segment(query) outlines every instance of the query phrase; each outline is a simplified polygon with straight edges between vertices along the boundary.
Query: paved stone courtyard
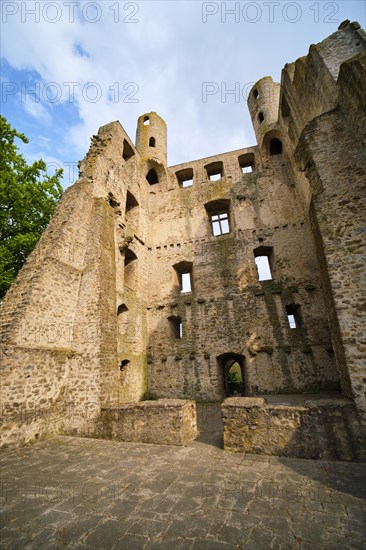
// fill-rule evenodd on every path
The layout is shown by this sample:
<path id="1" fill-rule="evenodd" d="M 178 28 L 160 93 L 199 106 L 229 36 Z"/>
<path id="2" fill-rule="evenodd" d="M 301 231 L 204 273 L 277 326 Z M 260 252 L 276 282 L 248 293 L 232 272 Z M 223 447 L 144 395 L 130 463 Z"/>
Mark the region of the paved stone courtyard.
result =
<path id="1" fill-rule="evenodd" d="M 215 406 L 199 407 L 198 421 L 201 433 L 197 440 L 186 447 L 159 446 L 67 437 L 57 437 L 39 442 L 29 447 L 3 452 L 1 461 L 2 487 L 1 499 L 2 504 L 1 547 L 5 549 L 59 549 L 63 548 L 98 549 L 185 549 L 231 549 L 235 550 L 262 549 L 365 549 L 365 500 L 366 492 L 364 464 L 289 459 L 226 453 L 221 449 L 219 418 Z"/>

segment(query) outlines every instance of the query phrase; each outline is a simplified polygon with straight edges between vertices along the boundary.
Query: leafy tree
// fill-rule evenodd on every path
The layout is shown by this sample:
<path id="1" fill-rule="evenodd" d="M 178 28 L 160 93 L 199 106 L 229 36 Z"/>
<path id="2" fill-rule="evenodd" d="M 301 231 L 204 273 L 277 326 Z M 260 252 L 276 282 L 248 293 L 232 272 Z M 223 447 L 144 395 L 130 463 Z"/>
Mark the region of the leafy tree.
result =
<path id="1" fill-rule="evenodd" d="M 11 128 L 5 117 L 0 115 L 0 300 L 2 299 L 46 227 L 62 194 L 62 188 L 60 182 L 63 173 L 62 169 L 57 170 L 53 176 L 47 176 L 46 171 L 46 165 L 43 160 L 39 160 L 29 165 L 20 153 L 14 141 L 16 137 L 25 143 L 29 141 L 24 135 Z"/>

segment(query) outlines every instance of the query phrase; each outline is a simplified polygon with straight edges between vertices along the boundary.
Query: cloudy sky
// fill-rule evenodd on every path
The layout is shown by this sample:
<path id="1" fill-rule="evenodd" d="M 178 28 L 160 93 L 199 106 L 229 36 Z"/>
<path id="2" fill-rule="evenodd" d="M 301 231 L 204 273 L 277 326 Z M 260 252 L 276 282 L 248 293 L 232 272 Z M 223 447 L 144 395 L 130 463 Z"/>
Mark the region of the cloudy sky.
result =
<path id="1" fill-rule="evenodd" d="M 282 0 L 226 2 L 174 1 L 44 1 L 3 1 L 1 6 L 1 77 L 2 113 L 12 125 L 29 137 L 30 143 L 20 148 L 29 162 L 42 157 L 48 164 L 49 172 L 56 166 L 64 167 L 64 187 L 70 185 L 77 177 L 76 162 L 84 157 L 89 145 L 90 136 L 97 133 L 99 126 L 118 119 L 134 142 L 137 116 L 154 110 L 166 121 L 168 128 L 168 161 L 170 165 L 256 144 L 246 104 L 247 94 L 254 82 L 267 74 L 279 81 L 283 65 L 307 54 L 310 44 L 318 42 L 336 30 L 344 19 L 357 20 L 365 27 L 365 2 L 356 0 L 332 1 L 300 0 L 296 2 Z"/>

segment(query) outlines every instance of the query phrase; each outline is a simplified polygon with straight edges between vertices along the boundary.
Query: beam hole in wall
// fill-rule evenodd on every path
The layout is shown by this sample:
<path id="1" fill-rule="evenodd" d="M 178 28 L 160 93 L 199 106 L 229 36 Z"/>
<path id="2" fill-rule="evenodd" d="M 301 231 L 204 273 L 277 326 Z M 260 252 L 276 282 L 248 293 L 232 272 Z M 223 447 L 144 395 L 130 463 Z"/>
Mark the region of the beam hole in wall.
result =
<path id="1" fill-rule="evenodd" d="M 271 156 L 275 155 L 279 155 L 282 154 L 282 141 L 277 138 L 273 138 L 270 143 L 270 154 Z"/>
<path id="2" fill-rule="evenodd" d="M 110 191 L 108 194 L 108 201 L 110 206 L 115 209 L 119 209 L 117 208 L 121 205 Z"/>
<path id="3" fill-rule="evenodd" d="M 146 178 L 150 185 L 153 185 L 159 183 L 159 179 L 157 173 L 154 168 L 151 168 L 148 173 L 147 172 Z"/>
<path id="4" fill-rule="evenodd" d="M 263 112 L 259 112 L 258 117 L 257 117 L 260 124 L 264 121 L 264 116 Z"/>
<path id="5" fill-rule="evenodd" d="M 192 186 L 193 184 L 193 178 L 194 174 L 193 172 L 193 168 L 188 168 L 177 171 L 176 174 L 177 180 L 179 184 L 182 188 L 186 188 Z"/>
<path id="6" fill-rule="evenodd" d="M 149 146 L 151 147 L 155 147 L 156 145 L 156 141 L 154 137 L 150 137 L 149 142 Z"/>
<path id="7" fill-rule="evenodd" d="M 183 336 L 183 326 L 182 322 L 181 317 L 177 316 L 170 316 L 168 319 L 170 324 L 172 336 L 176 339 L 181 339 Z"/>
<path id="8" fill-rule="evenodd" d="M 257 89 L 254 89 L 253 92 L 253 96 L 255 100 L 256 98 L 256 101 L 259 97 L 259 93 Z"/>
<path id="9" fill-rule="evenodd" d="M 286 310 L 288 323 L 290 329 L 295 329 L 300 327 L 301 323 L 300 306 L 296 304 L 290 304 L 286 306 Z"/>
<path id="10" fill-rule="evenodd" d="M 132 148 L 126 139 L 124 139 L 123 148 L 123 153 L 122 155 L 124 160 L 127 161 L 133 156 L 135 155 L 135 154 Z"/>
<path id="11" fill-rule="evenodd" d="M 246 154 L 240 155 L 238 158 L 240 168 L 243 174 L 250 173 L 254 171 L 254 154 L 252 153 L 248 153 Z"/>
<path id="12" fill-rule="evenodd" d="M 255 249 L 254 252 L 255 262 L 259 281 L 272 280 L 273 262 L 273 247 L 268 247 L 262 246 Z"/>
<path id="13" fill-rule="evenodd" d="M 150 124 L 150 121 L 148 116 L 145 116 L 143 121 L 143 125 L 145 126 Z"/>
<path id="14" fill-rule="evenodd" d="M 223 177 L 224 173 L 223 167 L 223 163 L 222 161 L 218 161 L 209 164 L 205 166 L 205 171 L 206 169 L 207 176 L 210 181 L 217 181 L 221 179 Z"/>

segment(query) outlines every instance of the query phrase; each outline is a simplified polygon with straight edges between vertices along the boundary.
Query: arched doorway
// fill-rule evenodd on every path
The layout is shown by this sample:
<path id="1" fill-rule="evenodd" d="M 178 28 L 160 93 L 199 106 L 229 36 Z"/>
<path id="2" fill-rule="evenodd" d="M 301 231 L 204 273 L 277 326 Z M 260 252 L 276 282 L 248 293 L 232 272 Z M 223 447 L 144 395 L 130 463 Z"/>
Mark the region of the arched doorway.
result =
<path id="1" fill-rule="evenodd" d="M 223 373 L 224 391 L 226 397 L 239 397 L 245 395 L 245 359 L 243 355 L 232 353 L 225 353 L 217 358 L 220 364 Z"/>

